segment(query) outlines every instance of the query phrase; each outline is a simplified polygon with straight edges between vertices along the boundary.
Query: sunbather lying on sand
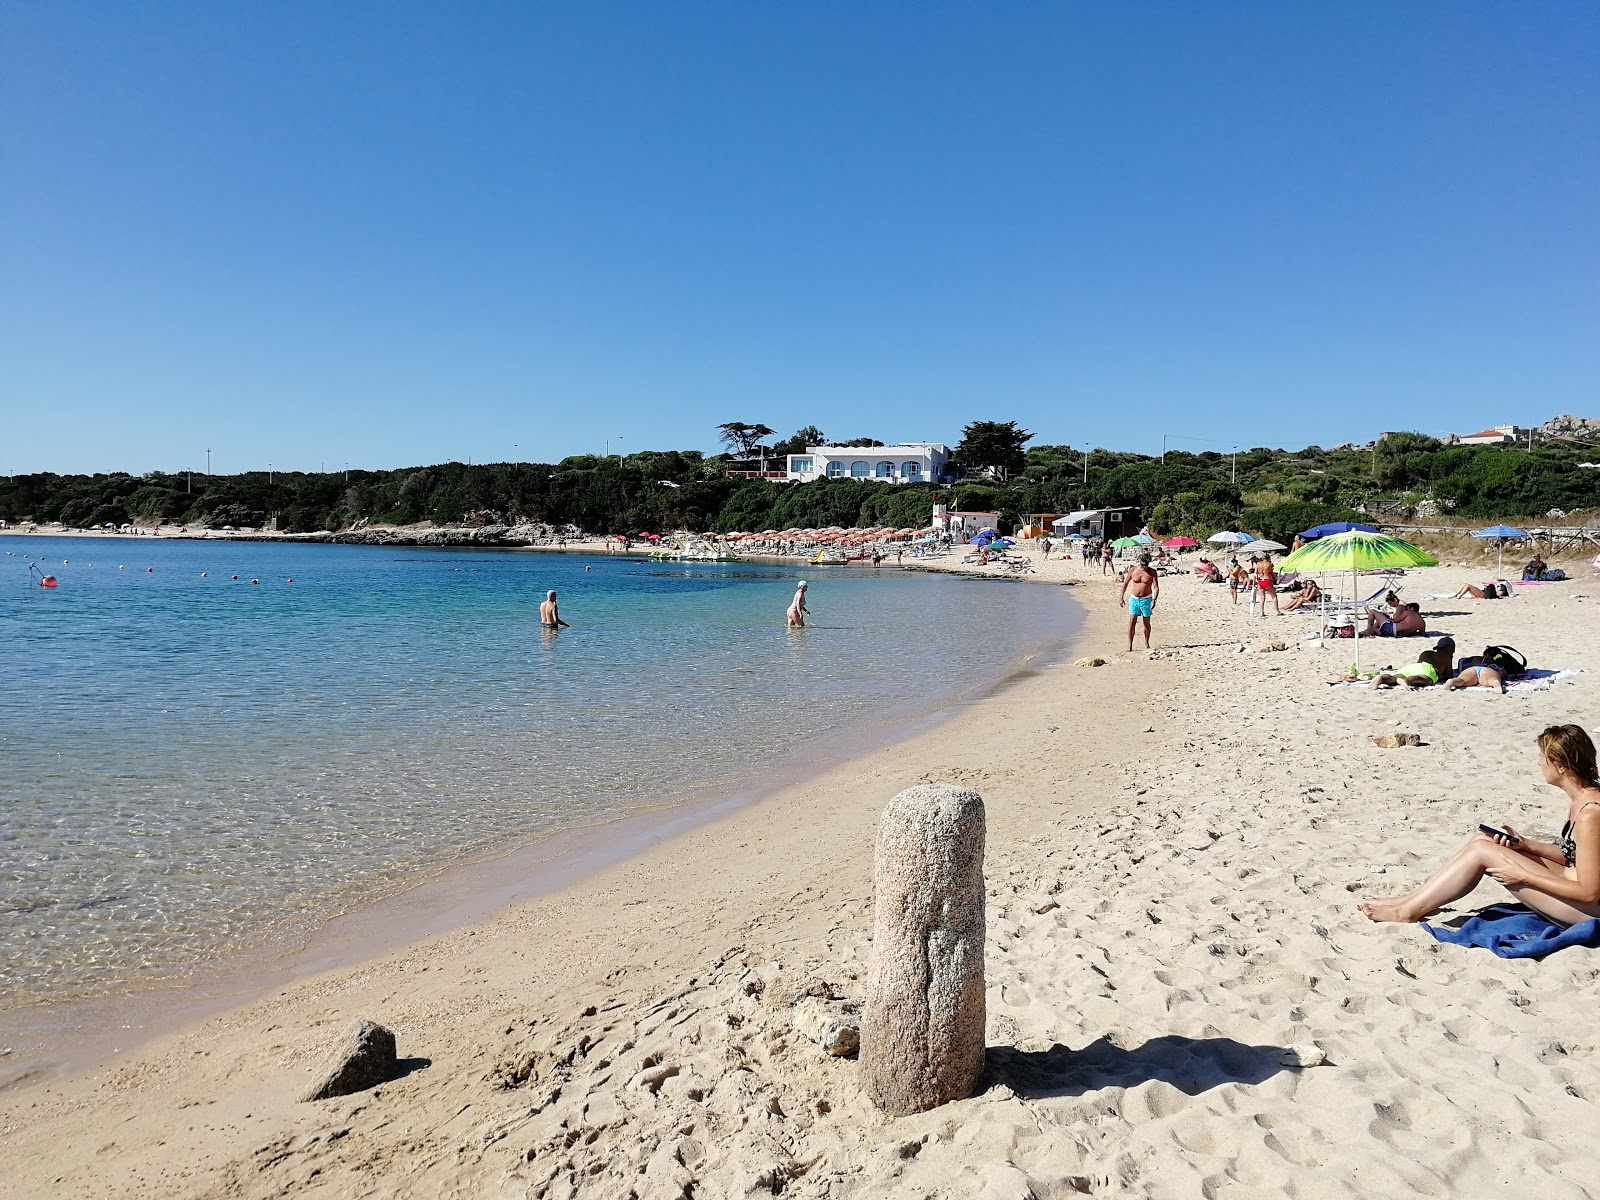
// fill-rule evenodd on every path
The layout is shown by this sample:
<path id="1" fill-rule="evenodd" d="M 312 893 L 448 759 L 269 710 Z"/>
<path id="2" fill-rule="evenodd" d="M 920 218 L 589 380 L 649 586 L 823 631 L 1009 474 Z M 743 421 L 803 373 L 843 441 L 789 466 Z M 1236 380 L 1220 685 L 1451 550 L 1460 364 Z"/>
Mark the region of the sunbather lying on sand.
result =
<path id="1" fill-rule="evenodd" d="M 1444 680 L 1451 679 L 1453 654 L 1455 646 L 1452 638 L 1443 637 L 1436 643 L 1435 647 L 1420 654 L 1418 662 L 1380 673 L 1374 677 L 1369 686 L 1374 690 L 1402 685 L 1411 688 L 1420 688 L 1433 686 Z"/>
<path id="2" fill-rule="evenodd" d="M 1417 603 L 1413 602 L 1398 606 L 1392 616 L 1378 609 L 1368 610 L 1368 625 L 1363 637 L 1394 637 L 1426 634 L 1426 622 Z"/>
<path id="3" fill-rule="evenodd" d="M 1506 693 L 1508 672 L 1505 666 L 1485 661 L 1482 656 L 1470 656 L 1461 660 L 1457 665 L 1457 674 L 1446 683 L 1446 690 L 1458 690 L 1476 687 L 1491 688 L 1501 694 Z"/>
<path id="4" fill-rule="evenodd" d="M 1562 790 L 1567 798 L 1566 821 L 1558 838 L 1551 843 L 1524 838 L 1507 824 L 1497 834 L 1477 833 L 1422 885 L 1405 895 L 1362 902 L 1358 909 L 1374 921 L 1416 922 L 1470 893 L 1487 875 L 1506 887 L 1517 900 L 1554 921 L 1568 926 L 1600 916 L 1600 791 L 1594 743 L 1583 728 L 1572 724 L 1547 727 L 1537 739 L 1544 782 Z"/>
<path id="5" fill-rule="evenodd" d="M 1455 594 L 1453 598 L 1493 599 L 1511 597 L 1511 590 L 1508 584 L 1498 581 L 1487 581 L 1481 588 L 1467 583 Z"/>

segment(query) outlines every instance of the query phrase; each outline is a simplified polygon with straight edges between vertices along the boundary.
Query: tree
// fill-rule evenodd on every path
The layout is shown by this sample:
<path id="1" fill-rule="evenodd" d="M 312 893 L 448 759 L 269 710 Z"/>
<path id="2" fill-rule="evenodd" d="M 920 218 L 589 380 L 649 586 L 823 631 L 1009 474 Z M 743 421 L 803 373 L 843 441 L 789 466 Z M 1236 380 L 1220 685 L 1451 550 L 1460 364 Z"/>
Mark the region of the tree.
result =
<path id="1" fill-rule="evenodd" d="M 954 452 L 955 459 L 968 469 L 991 469 L 1003 478 L 1026 468 L 1025 444 L 1034 436 L 1015 422 L 977 421 L 963 427 L 963 435 Z"/>
<path id="2" fill-rule="evenodd" d="M 719 439 L 732 452 L 747 457 L 755 451 L 763 439 L 774 434 L 774 430 L 762 424 L 748 424 L 740 422 L 730 422 L 717 426 L 720 432 Z"/>
<path id="3" fill-rule="evenodd" d="M 782 457 L 793 454 L 804 454 L 808 447 L 828 444 L 823 431 L 814 425 L 808 425 L 795 432 L 790 438 L 774 444 L 770 449 L 775 457 Z"/>

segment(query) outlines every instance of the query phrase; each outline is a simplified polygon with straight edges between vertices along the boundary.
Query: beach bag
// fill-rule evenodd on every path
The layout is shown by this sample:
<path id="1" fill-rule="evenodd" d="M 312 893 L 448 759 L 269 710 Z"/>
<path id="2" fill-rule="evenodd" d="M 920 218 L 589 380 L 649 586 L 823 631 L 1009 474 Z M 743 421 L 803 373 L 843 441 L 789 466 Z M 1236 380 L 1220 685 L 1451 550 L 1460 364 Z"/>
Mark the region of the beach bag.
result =
<path id="1" fill-rule="evenodd" d="M 1329 626 L 1324 629 L 1323 636 L 1329 638 L 1354 638 L 1355 633 L 1354 625 Z"/>
<path id="2" fill-rule="evenodd" d="M 1507 646 L 1491 645 L 1484 648 L 1482 656 L 1482 665 L 1494 668 L 1507 677 L 1516 676 L 1525 672 L 1527 668 L 1527 660 L 1515 649 Z"/>

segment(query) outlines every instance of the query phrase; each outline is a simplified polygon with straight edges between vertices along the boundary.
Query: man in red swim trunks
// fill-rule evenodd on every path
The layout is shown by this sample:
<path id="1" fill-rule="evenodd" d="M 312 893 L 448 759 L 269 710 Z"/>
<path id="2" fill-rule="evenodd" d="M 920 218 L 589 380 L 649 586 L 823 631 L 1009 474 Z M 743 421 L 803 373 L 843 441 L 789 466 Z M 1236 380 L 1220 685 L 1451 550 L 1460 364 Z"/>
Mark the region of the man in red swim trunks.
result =
<path id="1" fill-rule="evenodd" d="M 1254 556 L 1254 573 L 1257 587 L 1260 593 L 1261 609 L 1261 617 L 1266 615 L 1265 607 L 1267 598 L 1271 596 L 1275 614 L 1282 615 L 1276 591 L 1276 568 L 1269 554 Z"/>

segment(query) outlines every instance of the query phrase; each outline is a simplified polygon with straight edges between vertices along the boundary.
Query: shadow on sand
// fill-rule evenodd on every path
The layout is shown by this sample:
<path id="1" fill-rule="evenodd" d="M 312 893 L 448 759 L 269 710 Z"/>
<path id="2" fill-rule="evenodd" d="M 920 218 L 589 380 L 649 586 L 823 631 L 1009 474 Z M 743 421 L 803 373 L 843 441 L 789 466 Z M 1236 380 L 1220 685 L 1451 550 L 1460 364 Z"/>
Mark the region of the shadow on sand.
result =
<path id="1" fill-rule="evenodd" d="M 1225 1083 L 1257 1084 L 1287 1069 L 1280 1061 L 1286 1047 L 1248 1045 L 1224 1037 L 1195 1039 L 1169 1035 L 1153 1039 L 1134 1049 L 1122 1049 L 1103 1037 L 1076 1052 L 1057 1043 L 1044 1051 L 1021 1051 L 1009 1046 L 992 1046 L 987 1049 L 985 1084 L 1005 1084 L 1025 1098 L 1070 1097 L 1112 1087 L 1130 1088 L 1152 1080 L 1162 1081 L 1192 1096 Z"/>

